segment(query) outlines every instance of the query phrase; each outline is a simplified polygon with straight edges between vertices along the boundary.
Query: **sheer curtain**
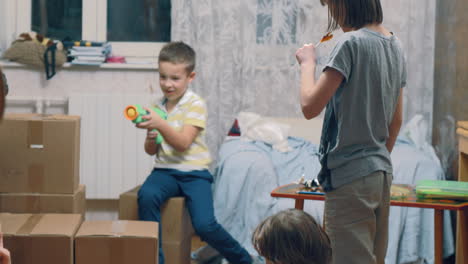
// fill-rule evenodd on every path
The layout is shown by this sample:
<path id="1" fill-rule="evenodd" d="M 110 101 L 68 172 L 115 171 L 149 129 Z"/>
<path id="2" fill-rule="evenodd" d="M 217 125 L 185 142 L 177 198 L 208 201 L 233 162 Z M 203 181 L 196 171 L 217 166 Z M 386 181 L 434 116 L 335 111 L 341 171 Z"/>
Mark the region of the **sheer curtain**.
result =
<path id="1" fill-rule="evenodd" d="M 210 0 L 172 0 L 172 41 L 182 40 L 191 45 L 197 52 L 196 78 L 191 88 L 207 100 L 209 111 L 209 121 L 207 129 L 207 139 L 214 158 L 229 128 L 240 111 L 249 111 L 268 116 L 301 117 L 299 102 L 299 69 L 294 56 L 296 49 L 306 43 L 316 43 L 325 33 L 327 22 L 327 8 L 321 6 L 318 0 L 240 0 L 232 1 Z M 408 86 L 404 91 L 405 101 L 404 117 L 406 121 L 418 114 L 423 115 L 428 128 L 432 127 L 435 11 L 435 0 L 382 0 L 384 11 L 384 24 L 400 38 L 406 51 L 409 71 Z M 329 43 L 318 48 L 318 54 L 321 62 L 333 46 L 336 37 Z M 429 129 L 424 137 L 429 140 L 432 134 Z M 341 32 L 335 32 L 335 36 L 339 36 Z"/>

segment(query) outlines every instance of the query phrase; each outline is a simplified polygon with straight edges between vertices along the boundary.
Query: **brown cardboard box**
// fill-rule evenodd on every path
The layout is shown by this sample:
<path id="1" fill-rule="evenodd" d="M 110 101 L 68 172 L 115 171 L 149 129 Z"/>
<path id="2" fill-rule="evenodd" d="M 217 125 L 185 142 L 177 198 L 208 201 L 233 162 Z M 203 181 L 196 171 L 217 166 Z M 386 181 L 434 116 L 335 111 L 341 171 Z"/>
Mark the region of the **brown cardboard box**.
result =
<path id="1" fill-rule="evenodd" d="M 185 205 L 185 198 L 181 197 L 172 197 L 163 206 L 161 212 L 162 236 L 162 242 L 178 242 L 185 241 L 187 237 L 191 238 L 194 233 L 189 213 Z M 140 186 L 138 186 L 120 195 L 119 204 L 119 219 L 124 220 L 138 220 L 138 213 L 137 194 Z"/>
<path id="2" fill-rule="evenodd" d="M 75 241 L 75 264 L 126 264 L 130 263 L 147 264 L 157 264 L 159 248 L 158 243 L 158 223 L 154 222 L 132 221 L 84 221 L 76 236 Z"/>
<path id="3" fill-rule="evenodd" d="M 11 251 L 12 263 L 17 264 L 73 264 L 73 238 L 82 221 L 82 215 L 78 214 L 20 214 L 0 213 L 0 221 L 4 235 L 4 246 Z"/>
<path id="4" fill-rule="evenodd" d="M 191 252 L 191 239 L 186 239 L 185 241 L 171 242 L 164 242 L 164 240 L 163 239 L 162 245 L 165 258 L 165 263 L 176 264 L 190 264 L 191 262 L 190 254 Z"/>
<path id="5" fill-rule="evenodd" d="M 21 213 L 75 213 L 84 215 L 86 210 L 85 185 L 79 185 L 78 189 L 76 190 L 74 194 L 50 194 L 28 193 L 0 193 L 0 212 Z"/>
<path id="6" fill-rule="evenodd" d="M 0 126 L 0 183 L 0 192 L 19 193 L 62 193 L 73 194 L 79 183 L 80 125 L 80 116 L 24 114 L 6 114 Z"/>

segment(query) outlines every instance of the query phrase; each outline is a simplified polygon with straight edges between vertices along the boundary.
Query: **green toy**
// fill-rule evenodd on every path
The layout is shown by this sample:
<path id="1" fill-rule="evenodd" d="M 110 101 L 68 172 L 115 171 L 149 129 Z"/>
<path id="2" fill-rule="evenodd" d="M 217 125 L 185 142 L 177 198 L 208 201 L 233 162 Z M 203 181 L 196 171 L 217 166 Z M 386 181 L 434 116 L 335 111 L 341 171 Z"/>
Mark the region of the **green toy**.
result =
<path id="1" fill-rule="evenodd" d="M 146 121 L 146 120 L 141 117 L 150 113 L 141 106 L 142 105 L 136 104 L 134 105 L 130 105 L 125 108 L 124 112 L 124 116 L 129 120 L 136 124 Z M 156 107 L 152 107 L 151 109 L 156 113 L 163 119 L 166 120 L 167 118 L 167 113 L 162 110 Z M 157 144 L 161 144 L 163 140 L 162 136 L 159 132 L 155 140 Z"/>

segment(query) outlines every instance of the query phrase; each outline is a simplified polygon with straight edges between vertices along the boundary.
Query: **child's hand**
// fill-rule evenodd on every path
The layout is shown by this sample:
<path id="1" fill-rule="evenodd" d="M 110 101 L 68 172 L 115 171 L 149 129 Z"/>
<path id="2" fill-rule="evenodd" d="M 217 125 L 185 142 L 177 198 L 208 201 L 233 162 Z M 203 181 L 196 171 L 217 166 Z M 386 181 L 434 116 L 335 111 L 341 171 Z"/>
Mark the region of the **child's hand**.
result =
<path id="1" fill-rule="evenodd" d="M 296 52 L 296 58 L 299 64 L 302 65 L 310 64 L 315 66 L 316 62 L 316 57 L 315 46 L 312 44 L 306 44 L 301 48 L 299 48 Z"/>
<path id="2" fill-rule="evenodd" d="M 154 141 L 158 135 L 158 132 L 157 131 L 152 129 L 148 129 L 147 134 L 147 135 L 146 139 L 149 140 L 150 140 Z"/>
<path id="3" fill-rule="evenodd" d="M 3 235 L 0 231 L 0 264 L 11 264 L 11 259 L 10 252 L 6 249 L 3 246 Z"/>
<path id="4" fill-rule="evenodd" d="M 163 120 L 158 114 L 151 109 L 146 107 L 142 107 L 149 113 L 141 118 L 145 120 L 146 121 L 136 124 L 136 127 L 141 128 L 147 129 L 149 130 L 158 129 L 159 126 Z"/>

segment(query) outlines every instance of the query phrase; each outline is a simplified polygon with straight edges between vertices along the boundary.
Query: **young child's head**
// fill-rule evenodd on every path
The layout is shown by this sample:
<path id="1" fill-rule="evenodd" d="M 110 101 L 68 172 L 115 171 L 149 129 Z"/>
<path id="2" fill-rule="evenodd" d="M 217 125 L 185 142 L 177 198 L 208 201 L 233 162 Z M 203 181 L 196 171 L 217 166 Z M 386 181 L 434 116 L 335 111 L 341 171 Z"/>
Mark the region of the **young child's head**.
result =
<path id="1" fill-rule="evenodd" d="M 188 45 L 182 42 L 170 42 L 161 49 L 158 60 L 160 78 L 159 79 L 160 85 L 165 97 L 170 101 L 176 102 L 178 100 L 183 96 L 188 87 L 188 86 L 195 76 L 195 71 L 194 73 L 196 55 L 194 50 Z"/>
<path id="2" fill-rule="evenodd" d="M 383 13 L 380 0 L 320 0 L 322 5 L 327 5 L 329 14 L 328 23 L 328 33 L 339 28 L 359 29 L 369 24 L 381 24 L 383 20 Z"/>
<path id="3" fill-rule="evenodd" d="M 267 263 L 276 264 L 328 264 L 331 260 L 331 247 L 329 238 L 313 217 L 301 210 L 293 209 L 287 209 L 267 218 L 256 228 L 252 236 L 252 243 L 254 247 L 260 255 L 267 259 Z"/>

